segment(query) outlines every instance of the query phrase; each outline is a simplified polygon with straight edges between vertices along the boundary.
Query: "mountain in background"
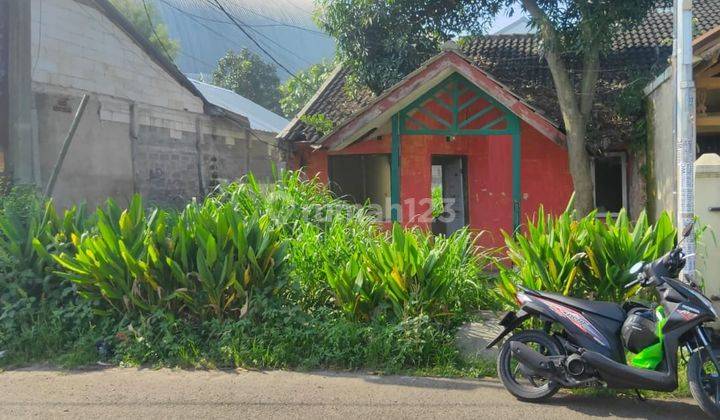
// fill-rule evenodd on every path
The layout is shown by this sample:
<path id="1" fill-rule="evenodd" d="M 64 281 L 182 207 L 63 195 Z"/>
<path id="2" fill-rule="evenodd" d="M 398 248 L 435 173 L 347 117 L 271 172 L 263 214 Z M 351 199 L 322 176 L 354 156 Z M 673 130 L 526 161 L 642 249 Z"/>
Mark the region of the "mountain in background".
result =
<path id="1" fill-rule="evenodd" d="M 331 60 L 334 56 L 335 46 L 334 40 L 315 25 L 312 19 L 313 0 L 219 0 L 223 7 L 276 59 L 291 71 L 295 73 L 325 59 Z M 175 62 L 182 71 L 196 78 L 208 80 L 219 59 L 229 50 L 249 49 L 259 54 L 268 62 L 273 62 L 248 37 L 219 10 L 207 0 L 146 0 L 154 3 L 168 28 L 170 36 L 180 42 L 181 50 Z M 278 75 L 283 82 L 290 76 L 283 69 L 278 69 Z"/>

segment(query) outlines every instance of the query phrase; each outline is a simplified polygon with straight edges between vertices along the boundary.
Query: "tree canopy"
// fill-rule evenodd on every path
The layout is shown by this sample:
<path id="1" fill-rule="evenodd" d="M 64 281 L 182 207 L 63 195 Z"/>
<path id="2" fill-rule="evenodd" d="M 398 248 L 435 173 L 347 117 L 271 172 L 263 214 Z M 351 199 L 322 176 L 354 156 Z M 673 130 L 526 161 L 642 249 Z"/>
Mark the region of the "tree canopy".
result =
<path id="1" fill-rule="evenodd" d="M 591 121 L 602 52 L 610 47 L 615 33 L 637 23 L 654 7 L 658 6 L 658 0 L 518 0 L 386 0 L 382 1 L 362 0 L 318 0 L 316 19 L 322 28 L 337 39 L 340 60 L 352 72 L 354 77 L 377 94 L 395 83 L 437 52 L 442 41 L 461 35 L 479 34 L 496 15 L 518 4 L 530 18 L 542 42 L 542 51 L 552 75 L 567 137 L 571 173 L 575 189 L 575 207 L 581 213 L 587 213 L 593 206 L 593 193 L 589 154 L 585 143 L 588 126 Z"/>
<path id="2" fill-rule="evenodd" d="M 379 1 L 357 0 L 318 0 L 316 19 L 321 28 L 336 38 L 338 45 L 338 55 L 343 64 L 351 69 L 358 82 L 370 88 L 373 92 L 378 93 L 399 80 L 437 52 L 441 43 L 460 33 L 479 33 L 499 10 L 474 1 L 461 2 L 441 0 L 405 0 Z"/>
<path id="3" fill-rule="evenodd" d="M 239 52 L 229 51 L 219 60 L 217 68 L 213 72 L 213 84 L 231 90 L 272 111 L 278 113 L 282 113 L 279 102 L 280 96 L 279 86 L 280 81 L 277 75 L 277 68 L 272 64 L 266 63 L 259 55 L 243 47 Z"/>
<path id="4" fill-rule="evenodd" d="M 148 1 L 144 3 L 140 0 L 111 0 L 111 2 L 133 25 L 159 52 L 167 54 L 170 60 L 174 61 L 180 50 L 180 45 L 178 41 L 170 37 L 167 26 L 163 22 L 161 17 L 154 6 L 152 2 Z"/>
<path id="5" fill-rule="evenodd" d="M 284 114 L 287 118 L 291 118 L 295 116 L 312 97 L 332 71 L 335 65 L 331 62 L 322 62 L 313 65 L 305 70 L 298 73 L 280 86 L 280 95 L 281 93 L 280 105 Z"/>

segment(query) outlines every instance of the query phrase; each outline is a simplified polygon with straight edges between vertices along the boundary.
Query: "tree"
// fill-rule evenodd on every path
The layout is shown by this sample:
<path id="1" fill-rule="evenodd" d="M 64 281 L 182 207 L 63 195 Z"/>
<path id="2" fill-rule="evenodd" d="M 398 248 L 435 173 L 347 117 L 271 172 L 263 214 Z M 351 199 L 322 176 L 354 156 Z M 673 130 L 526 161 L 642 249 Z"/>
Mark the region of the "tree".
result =
<path id="1" fill-rule="evenodd" d="M 160 52 L 166 54 L 171 61 L 174 61 L 180 50 L 180 45 L 178 41 L 170 37 L 167 28 L 154 5 L 150 0 L 121 0 L 111 0 L 111 2 L 156 49 Z"/>
<path id="2" fill-rule="evenodd" d="M 530 17 L 542 41 L 543 53 L 552 75 L 566 133 L 570 167 L 575 191 L 575 208 L 583 215 L 593 208 L 593 194 L 589 155 L 586 146 L 586 138 L 591 121 L 602 52 L 610 46 L 615 33 L 640 21 L 656 4 L 657 0 L 570 0 L 566 1 L 546 0 L 472 0 L 458 1 L 436 0 L 400 0 L 371 2 L 364 0 L 319 0 L 318 21 L 321 27 L 337 39 L 340 58 L 375 94 L 386 88 L 414 69 L 436 51 L 438 42 L 462 33 L 475 34 L 482 30 L 486 22 L 505 8 L 519 4 Z"/>
<path id="3" fill-rule="evenodd" d="M 275 66 L 263 61 L 259 55 L 243 47 L 240 52 L 229 51 L 219 60 L 217 68 L 213 71 L 213 83 L 217 85 L 233 91 L 270 110 L 277 113 L 281 112 L 279 103 L 280 97 L 279 87 L 280 83 Z"/>
<path id="4" fill-rule="evenodd" d="M 280 105 L 284 114 L 288 118 L 292 118 L 299 112 L 317 91 L 333 69 L 335 64 L 329 62 L 322 62 L 313 65 L 304 71 L 297 73 L 295 77 L 289 79 L 279 87 L 281 96 Z"/>

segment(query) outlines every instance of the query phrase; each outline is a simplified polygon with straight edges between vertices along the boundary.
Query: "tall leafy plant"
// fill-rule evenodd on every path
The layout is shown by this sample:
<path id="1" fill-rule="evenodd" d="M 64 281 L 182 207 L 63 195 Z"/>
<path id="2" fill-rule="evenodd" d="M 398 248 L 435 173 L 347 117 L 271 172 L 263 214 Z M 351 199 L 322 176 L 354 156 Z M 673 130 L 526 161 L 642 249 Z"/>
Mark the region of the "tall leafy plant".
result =
<path id="1" fill-rule="evenodd" d="M 370 279 L 383 286 L 387 297 L 397 316 L 426 314 L 432 316 L 448 314 L 447 303 L 444 299 L 449 292 L 452 279 L 442 275 L 440 269 L 447 255 L 447 241 L 441 238 L 437 240 L 414 229 L 405 229 L 399 224 L 394 224 L 388 241 L 381 241 L 376 246 L 365 251 L 365 261 Z"/>
<path id="2" fill-rule="evenodd" d="M 676 233 L 668 214 L 662 214 L 656 223 L 650 224 L 645 213 L 641 213 L 634 224 L 623 209 L 616 217 L 609 216 L 604 220 L 597 217 L 595 211 L 579 219 L 570 207 L 558 216 L 549 215 L 541 207 L 533 220 L 528 220 L 525 233 L 516 235 L 505 234 L 508 260 L 497 263 L 499 271 L 498 292 L 509 303 L 513 303 L 517 284 L 533 289 L 601 300 L 621 300 L 624 296 L 624 286 L 632 279 L 628 272 L 629 268 L 638 261 L 648 261 L 658 257 L 672 249 Z"/>
<path id="3" fill-rule="evenodd" d="M 624 208 L 615 218 L 608 216 L 605 221 L 597 220 L 588 226 L 592 229 L 592 239 L 585 247 L 586 258 L 583 262 L 583 288 L 588 297 L 619 301 L 625 296 L 624 286 L 634 278 L 629 272 L 629 268 L 634 264 L 640 261 L 651 261 L 668 252 L 673 248 L 676 236 L 676 231 L 668 214 L 664 212 L 653 225 L 649 223 L 646 213 L 642 212 L 633 224 L 630 220 Z"/>
<path id="4" fill-rule="evenodd" d="M 157 209 L 147 213 L 139 196 L 135 196 L 128 209 L 122 210 L 110 199 L 105 209 L 98 209 L 96 230 L 73 238 L 77 251 L 73 253 L 62 253 L 55 257 L 64 269 L 59 273 L 76 283 L 80 296 L 99 304 L 99 310 L 111 309 L 121 313 L 139 314 L 165 310 L 180 316 L 223 318 L 230 315 L 242 315 L 247 311 L 252 291 L 265 296 L 279 286 L 283 276 L 282 267 L 286 259 L 284 242 L 265 216 L 246 217 L 235 211 L 232 203 L 221 203 L 211 198 L 202 204 L 191 203 L 178 215 Z"/>

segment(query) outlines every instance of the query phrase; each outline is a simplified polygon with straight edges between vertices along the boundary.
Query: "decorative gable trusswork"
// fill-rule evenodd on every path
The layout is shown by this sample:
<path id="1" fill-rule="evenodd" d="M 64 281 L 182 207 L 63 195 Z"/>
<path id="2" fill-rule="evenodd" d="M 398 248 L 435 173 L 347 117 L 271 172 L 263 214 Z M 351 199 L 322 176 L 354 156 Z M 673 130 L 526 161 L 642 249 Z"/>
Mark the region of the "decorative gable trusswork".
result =
<path id="1" fill-rule="evenodd" d="M 610 48 L 601 59 L 601 74 L 598 82 L 596 118 L 600 134 L 606 143 L 618 143 L 627 137 L 628 127 L 618 125 L 615 113 L 615 97 L 641 74 L 658 74 L 667 67 L 672 48 L 671 44 L 673 15 L 667 9 L 658 8 L 649 13 L 641 23 L 616 35 Z M 460 52 L 476 67 L 484 71 L 519 96 L 522 100 L 555 125 L 562 128 L 562 120 L 551 74 L 543 56 L 541 40 L 534 34 L 515 35 L 492 35 L 466 38 L 460 45 Z M 337 126 L 344 124 L 353 115 L 376 99 L 369 90 L 355 89 L 352 95 L 347 92 L 348 69 L 338 69 L 303 111 L 304 115 L 322 114 Z M 694 0 L 693 5 L 697 32 L 704 33 L 720 25 L 720 0 Z M 312 127 L 295 118 L 278 137 L 290 142 L 303 141 L 316 143 L 324 137 Z"/>
<path id="2" fill-rule="evenodd" d="M 488 95 L 459 74 L 454 74 L 413 102 L 400 113 L 400 133 L 410 135 L 443 135 L 447 136 L 468 135 L 494 135 L 511 134 L 513 129 L 511 120 L 512 116 L 505 108 Z"/>

